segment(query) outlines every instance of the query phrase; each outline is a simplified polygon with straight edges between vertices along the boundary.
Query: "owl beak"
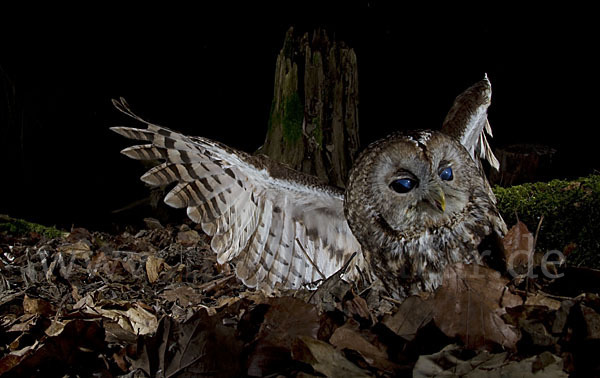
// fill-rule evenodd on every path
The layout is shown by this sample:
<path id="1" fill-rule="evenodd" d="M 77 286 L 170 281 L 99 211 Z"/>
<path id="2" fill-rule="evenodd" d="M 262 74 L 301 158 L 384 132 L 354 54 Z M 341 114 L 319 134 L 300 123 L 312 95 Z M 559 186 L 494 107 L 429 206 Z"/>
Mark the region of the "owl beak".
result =
<path id="1" fill-rule="evenodd" d="M 443 191 L 439 186 L 435 185 L 430 191 L 428 196 L 427 197 L 427 201 L 432 205 L 438 209 L 443 212 L 445 211 L 446 205 L 445 195 Z"/>

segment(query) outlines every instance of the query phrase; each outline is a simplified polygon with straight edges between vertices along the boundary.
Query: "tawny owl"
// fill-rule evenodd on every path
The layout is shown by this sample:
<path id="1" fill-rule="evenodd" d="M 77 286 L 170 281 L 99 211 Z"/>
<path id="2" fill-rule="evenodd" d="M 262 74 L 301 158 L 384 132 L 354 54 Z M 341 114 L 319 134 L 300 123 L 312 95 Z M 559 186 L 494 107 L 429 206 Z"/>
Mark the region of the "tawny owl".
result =
<path id="1" fill-rule="evenodd" d="M 124 101 L 114 102 L 118 109 L 146 124 L 146 129 L 114 127 L 114 131 L 128 138 L 150 142 L 124 149 L 122 154 L 135 159 L 157 159 L 165 161 L 142 176 L 141 180 L 155 187 L 177 182 L 164 201 L 174 207 L 187 209 L 187 215 L 212 237 L 211 246 L 220 263 L 234 261 L 237 275 L 247 286 L 268 289 L 273 287 L 298 288 L 328 277 L 338 271 L 356 251 L 344 276 L 347 280 L 379 278 L 391 295 L 399 299 L 419 290 L 432 290 L 439 286 L 443 269 L 448 263 L 479 261 L 477 246 L 485 235 L 505 233 L 506 227 L 495 206 L 495 199 L 479 166 L 479 157 L 493 157 L 482 131 L 488 126 L 486 113 L 490 94 L 488 77 L 468 90 L 478 99 L 474 103 L 458 97 L 446 123 L 452 126 L 447 133 L 436 131 L 418 131 L 394 134 L 370 145 L 362 152 L 352 169 L 346 191 L 321 184 L 317 179 L 295 171 L 264 156 L 254 156 L 201 137 L 190 137 L 145 121 L 133 114 Z"/>

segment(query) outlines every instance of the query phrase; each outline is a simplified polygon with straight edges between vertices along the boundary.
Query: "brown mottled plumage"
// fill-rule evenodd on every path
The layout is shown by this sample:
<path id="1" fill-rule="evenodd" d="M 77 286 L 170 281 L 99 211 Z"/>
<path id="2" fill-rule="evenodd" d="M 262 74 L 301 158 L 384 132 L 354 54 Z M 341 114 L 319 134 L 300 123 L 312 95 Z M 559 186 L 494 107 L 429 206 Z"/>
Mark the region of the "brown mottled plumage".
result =
<path id="1" fill-rule="evenodd" d="M 492 199 L 487 193 L 484 183 L 485 177 L 480 175 L 477 166 L 463 146 L 454 139 L 440 132 L 428 131 L 416 131 L 409 133 L 397 133 L 370 145 L 358 158 L 350 175 L 345 201 L 345 214 L 352 231 L 363 247 L 363 252 L 375 275 L 380 278 L 391 295 L 399 299 L 422 290 L 432 291 L 441 283 L 443 270 L 447 264 L 458 262 L 479 262 L 478 245 L 484 237 L 492 233 L 503 234 L 506 229 Z M 399 193 L 394 190 L 392 182 L 408 178 L 416 182 L 415 187 L 406 193 Z M 443 180 L 439 174 L 449 166 L 453 170 L 452 180 Z"/>
<path id="2" fill-rule="evenodd" d="M 148 141 L 146 145 L 133 146 L 121 151 L 128 157 L 148 160 L 159 159 L 165 161 L 142 176 L 143 181 L 154 186 L 163 186 L 173 182 L 179 183 L 164 198 L 170 206 L 187 209 L 187 215 L 212 237 L 211 246 L 221 264 L 232 260 L 236 265 L 236 274 L 246 285 L 270 290 L 277 285 L 288 288 L 298 288 L 333 275 L 356 253 L 343 277 L 348 280 L 380 278 L 393 297 L 401 298 L 418 290 L 433 290 L 440 284 L 443 268 L 450 263 L 479 261 L 477 247 L 483 237 L 492 233 L 503 234 L 506 228 L 495 206 L 495 200 L 484 175 L 478 167 L 480 157 L 493 157 L 483 134 L 482 117 L 487 123 L 486 112 L 489 101 L 481 101 L 490 85 L 486 77 L 467 97 L 459 97 L 447 119 L 445 133 L 437 131 L 421 131 L 394 134 L 370 145 L 359 157 L 351 172 L 346 192 L 321 184 L 318 180 L 261 156 L 253 156 L 205 138 L 187 136 L 145 121 L 131 112 L 124 100 L 114 102 L 118 109 L 146 124 L 148 128 L 115 127 L 111 129 L 127 138 Z M 474 103 L 468 96 L 481 96 Z M 482 146 L 490 152 L 481 153 Z"/>

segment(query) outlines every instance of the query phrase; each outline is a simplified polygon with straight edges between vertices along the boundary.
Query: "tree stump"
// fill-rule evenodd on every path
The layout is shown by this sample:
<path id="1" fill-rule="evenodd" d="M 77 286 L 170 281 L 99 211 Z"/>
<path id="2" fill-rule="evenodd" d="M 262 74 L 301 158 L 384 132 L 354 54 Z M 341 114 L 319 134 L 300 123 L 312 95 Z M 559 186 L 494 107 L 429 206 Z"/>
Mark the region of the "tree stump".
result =
<path id="1" fill-rule="evenodd" d="M 275 74 L 274 94 L 265 142 L 257 152 L 264 154 L 297 170 L 316 176 L 326 183 L 340 187 L 344 187 L 351 167 L 359 147 L 358 120 L 358 81 L 356 56 L 354 50 L 348 47 L 342 42 L 330 41 L 324 30 L 315 30 L 310 39 L 308 33 L 296 38 L 292 27 L 287 32 L 283 46 L 277 58 Z"/>
<path id="2" fill-rule="evenodd" d="M 545 181 L 553 177 L 552 173 L 553 160 L 556 150 L 550 147 L 541 145 L 519 144 L 496 149 L 495 153 L 500 163 L 500 171 L 491 170 L 489 177 L 490 183 L 505 186 L 509 186 L 516 185 L 528 182 Z"/>

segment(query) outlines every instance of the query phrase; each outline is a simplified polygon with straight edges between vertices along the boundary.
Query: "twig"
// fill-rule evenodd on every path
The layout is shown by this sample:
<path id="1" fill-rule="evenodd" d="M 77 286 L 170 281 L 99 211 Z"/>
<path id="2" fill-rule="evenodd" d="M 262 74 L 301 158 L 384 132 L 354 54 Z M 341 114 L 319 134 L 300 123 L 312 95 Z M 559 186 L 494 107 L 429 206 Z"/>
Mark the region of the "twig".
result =
<path id="1" fill-rule="evenodd" d="M 381 295 L 381 298 L 387 300 L 396 304 L 401 304 L 404 302 L 399 300 L 398 300 L 388 296 Z"/>
<path id="2" fill-rule="evenodd" d="M 533 244 L 533 250 L 535 251 L 539 234 L 543 220 L 544 220 L 544 216 L 543 214 L 540 218 L 536 231 Z"/>
<path id="3" fill-rule="evenodd" d="M 300 247 L 305 256 L 322 278 L 322 279 L 326 279 L 327 278 L 319 269 L 312 259 L 308 254 L 302 245 L 298 238 L 295 238 L 296 241 Z"/>
<path id="4" fill-rule="evenodd" d="M 218 279 L 216 279 L 206 283 L 199 286 L 198 289 L 204 292 L 212 290 L 222 285 L 234 277 L 235 276 L 233 273 L 229 275 Z"/>

